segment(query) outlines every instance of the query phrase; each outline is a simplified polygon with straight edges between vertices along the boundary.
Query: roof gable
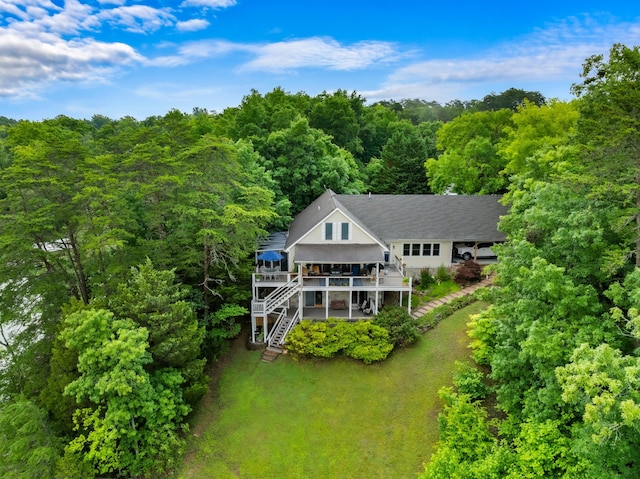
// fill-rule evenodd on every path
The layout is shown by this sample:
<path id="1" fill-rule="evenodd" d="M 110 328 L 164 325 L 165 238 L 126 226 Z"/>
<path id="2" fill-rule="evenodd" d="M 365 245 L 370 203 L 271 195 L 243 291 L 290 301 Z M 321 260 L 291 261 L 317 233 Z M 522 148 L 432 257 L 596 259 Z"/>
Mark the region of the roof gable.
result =
<path id="1" fill-rule="evenodd" d="M 382 241 L 376 236 L 374 232 L 355 215 L 346 208 L 338 199 L 336 193 L 328 189 L 297 216 L 291 224 L 285 247 L 287 250 L 300 241 L 309 234 L 322 223 L 328 220 L 334 215 L 339 212 L 351 221 L 355 226 L 361 230 L 375 242 L 384 247 Z"/>

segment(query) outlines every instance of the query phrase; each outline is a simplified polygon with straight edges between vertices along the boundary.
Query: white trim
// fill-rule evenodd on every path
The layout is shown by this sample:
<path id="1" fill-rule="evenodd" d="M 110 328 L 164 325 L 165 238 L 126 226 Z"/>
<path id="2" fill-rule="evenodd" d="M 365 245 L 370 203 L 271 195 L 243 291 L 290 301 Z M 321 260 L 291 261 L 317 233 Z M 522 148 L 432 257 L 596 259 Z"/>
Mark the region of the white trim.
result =
<path id="1" fill-rule="evenodd" d="M 348 219 L 350 224 L 357 226 L 360 231 L 367 237 L 371 239 L 375 243 L 382 247 L 385 252 L 389 251 L 388 247 L 381 241 L 380 241 L 370 234 L 366 229 L 361 226 L 362 222 L 354 220 L 354 218 L 346 214 L 341 208 L 337 207 L 330 211 L 331 212 L 326 215 L 317 223 L 307 230 L 307 232 L 299 238 L 287 248 L 283 250 L 288 253 L 289 253 L 291 249 L 309 235 L 317 228 L 326 223 L 330 216 L 333 215 L 337 212 L 341 213 L 344 217 Z M 322 235 L 323 241 L 327 241 L 329 240 L 324 240 L 325 232 L 323 228 Z M 350 228 L 350 237 L 353 238 L 354 234 Z M 342 240 L 346 242 L 352 240 Z"/>

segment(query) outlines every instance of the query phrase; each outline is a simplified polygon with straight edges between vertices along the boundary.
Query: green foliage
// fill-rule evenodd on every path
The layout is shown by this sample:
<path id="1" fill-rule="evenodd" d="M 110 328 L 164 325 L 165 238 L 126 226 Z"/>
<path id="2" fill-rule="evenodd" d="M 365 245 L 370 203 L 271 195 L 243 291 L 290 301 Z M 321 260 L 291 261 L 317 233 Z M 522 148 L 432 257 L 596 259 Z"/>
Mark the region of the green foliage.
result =
<path id="1" fill-rule="evenodd" d="M 489 194 L 503 191 L 507 185 L 506 179 L 500 174 L 506 165 L 505 160 L 498 154 L 498 144 L 505 135 L 505 128 L 511 125 L 512 111 L 507 109 L 472 113 L 466 113 L 441 127 L 437 133 L 439 149 L 443 151 L 437 158 L 431 157 L 425 162 L 431 190 L 437 193 L 442 193 L 450 189 L 457 193 L 472 194 Z"/>
<path id="2" fill-rule="evenodd" d="M 309 320 L 302 320 L 287 336 L 286 348 L 293 357 L 306 356 L 329 358 L 340 354 L 360 360 L 367 364 L 378 361 L 384 360 L 393 349 L 393 344 L 386 329 L 369 321 L 363 321 L 349 322 L 335 319 L 322 322 L 313 322 Z"/>
<path id="3" fill-rule="evenodd" d="M 420 275 L 418 289 L 421 290 L 426 290 L 432 284 L 437 280 L 431 275 L 429 268 L 425 268 L 420 270 Z"/>
<path id="4" fill-rule="evenodd" d="M 380 158 L 369 162 L 365 170 L 368 181 L 368 189 L 374 193 L 383 194 L 423 194 L 429 192 L 424 165 L 426 158 L 436 151 L 429 151 L 427 147 L 427 140 L 421 135 L 419 130 L 408 122 L 404 121 L 389 125 L 391 136 L 382 148 Z"/>
<path id="5" fill-rule="evenodd" d="M 458 393 L 468 395 L 471 400 L 475 400 L 484 399 L 491 391 L 490 387 L 487 385 L 484 373 L 477 368 L 473 366 L 468 362 L 464 362 L 456 361 L 456 372 L 454 373 L 453 380 L 454 384 L 458 391 Z"/>
<path id="6" fill-rule="evenodd" d="M 550 162 L 557 156 L 550 153 L 559 148 L 563 148 L 570 143 L 572 135 L 575 134 L 578 117 L 578 111 L 577 102 L 562 102 L 554 100 L 545 105 L 536 105 L 526 100 L 511 118 L 513 125 L 505 128 L 506 135 L 499 143 L 499 154 L 507 160 L 504 173 L 511 175 L 517 174 L 538 179 L 548 178 L 551 174 L 555 173 L 555 164 Z"/>
<path id="7" fill-rule="evenodd" d="M 437 283 L 440 283 L 448 281 L 451 279 L 451 275 L 450 275 L 448 270 L 447 269 L 444 265 L 440 265 L 437 269 L 434 278 Z"/>
<path id="8" fill-rule="evenodd" d="M 149 351 L 153 361 L 144 368 L 150 371 L 172 368 L 181 374 L 184 380 L 183 389 L 193 405 L 206 391 L 203 372 L 205 361 L 200 355 L 205 335 L 205 328 L 199 325 L 194 306 L 185 300 L 189 292 L 177 283 L 174 271 L 156 270 L 149 258 L 147 261 L 137 267 L 132 267 L 128 281 L 119 285 L 117 292 L 104 301 L 95 300 L 95 306 L 99 307 L 103 303 L 117 317 L 131 319 L 137 326 L 145 328 L 149 333 Z"/>
<path id="9" fill-rule="evenodd" d="M 581 179 L 591 186 L 590 196 L 618 205 L 620 218 L 624 219 L 627 228 L 634 229 L 633 236 L 635 243 L 635 265 L 640 267 L 640 238 L 637 234 L 637 229 L 640 224 L 640 212 L 638 206 L 640 198 L 640 120 L 637 107 L 640 101 L 640 87 L 637 74 L 640 61 L 640 46 L 628 47 L 615 43 L 611 48 L 607 60 L 602 54 L 590 56 L 583 65 L 582 83 L 573 85 L 573 91 L 580 99 L 580 117 L 578 121 L 577 138 L 582 146 L 580 167 Z"/>
<path id="10" fill-rule="evenodd" d="M 492 93 L 487 95 L 477 104 L 476 108 L 480 111 L 494 111 L 504 109 L 510 109 L 514 111 L 518 110 L 521 106 L 529 102 L 541 107 L 545 104 L 545 98 L 540 92 L 532 91 L 527 91 L 520 89 L 510 88 L 499 94 Z"/>
<path id="11" fill-rule="evenodd" d="M 486 411 L 466 394 L 457 394 L 449 388 L 443 388 L 438 392 L 444 404 L 443 412 L 438 416 L 438 422 L 440 433 L 440 439 L 444 444 L 454 445 L 460 461 L 474 461 L 489 452 L 496 441 L 489 429 Z"/>
<path id="12" fill-rule="evenodd" d="M 480 281 L 482 273 L 482 268 L 476 261 L 470 260 L 462 263 L 456 269 L 454 278 L 455 282 L 461 285 L 465 285 L 476 282 Z"/>
<path id="13" fill-rule="evenodd" d="M 0 473 L 4 479 L 37 479 L 49 477 L 54 477 L 54 471 L 62 446 L 61 439 L 56 436 L 47 418 L 47 412 L 30 401 L 21 398 L 11 402 L 0 404 Z"/>
<path id="14" fill-rule="evenodd" d="M 184 447 L 184 441 L 179 435 L 183 420 L 190 409 L 182 402 L 179 388 L 184 379 L 173 369 L 160 370 L 150 375 L 144 367 L 153 361 L 148 349 L 148 331 L 127 319 L 115 319 L 112 313 L 104 310 L 85 310 L 69 315 L 65 320 L 66 327 L 61 334 L 66 346 L 78 351 L 78 369 L 80 376 L 65 388 L 65 395 L 73 397 L 79 402 L 88 398 L 93 406 L 76 410 L 74 417 L 75 426 L 83 432 L 72 439 L 65 449 L 67 456 L 82 456 L 82 461 L 92 467 L 96 474 L 111 474 L 133 476 L 161 472 L 172 466 Z"/>
<path id="15" fill-rule="evenodd" d="M 489 365 L 494 352 L 493 349 L 495 346 L 496 329 L 499 319 L 493 316 L 493 311 L 491 306 L 479 314 L 471 316 L 468 324 L 469 328 L 468 333 L 471 339 L 470 346 L 473 352 L 473 358 L 478 364 L 485 365 Z"/>
<path id="16" fill-rule="evenodd" d="M 397 346 L 407 346 L 414 343 L 419 339 L 421 332 L 415 319 L 409 315 L 406 308 L 399 306 L 385 306 L 373 319 L 373 323 L 384 328 L 388 331 L 390 341 Z"/>
<path id="17" fill-rule="evenodd" d="M 557 369 L 556 373 L 562 388 L 562 397 L 564 401 L 577 406 L 582 414 L 585 429 L 590 433 L 594 447 L 614 447 L 621 436 L 625 437 L 625 443 L 632 444 L 637 448 L 640 444 L 640 360 L 634 356 L 627 356 L 607 344 L 602 344 L 595 348 L 583 344 L 574 351 L 570 363 Z"/>
<path id="18" fill-rule="evenodd" d="M 276 131 L 269 135 L 264 148 L 265 166 L 272 174 L 284 195 L 290 200 L 292 207 L 292 214 L 297 214 L 328 188 L 340 193 L 361 193 L 364 188 L 357 165 L 351 154 L 331 142 L 331 138 L 322 131 L 311 127 L 307 119 L 300 117 L 293 121 L 288 128 Z"/>
<path id="19" fill-rule="evenodd" d="M 204 346 L 206 356 L 210 358 L 214 358 L 224 352 L 229 340 L 237 336 L 240 332 L 241 326 L 237 319 L 248 314 L 247 308 L 234 304 L 224 304 L 210 315 L 207 326 L 206 339 Z"/>

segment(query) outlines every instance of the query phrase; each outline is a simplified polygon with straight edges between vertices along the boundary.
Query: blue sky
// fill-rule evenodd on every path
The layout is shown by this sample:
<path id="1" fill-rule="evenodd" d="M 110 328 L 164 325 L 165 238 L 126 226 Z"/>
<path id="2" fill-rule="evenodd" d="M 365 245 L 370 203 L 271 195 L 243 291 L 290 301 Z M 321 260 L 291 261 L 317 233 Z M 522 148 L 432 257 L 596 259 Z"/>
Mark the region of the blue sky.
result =
<path id="1" fill-rule="evenodd" d="M 12 118 L 38 120 L 63 115 L 86 119 L 98 113 L 116 119 L 129 115 L 139 119 L 164 114 L 173 108 L 190 113 L 195 106 L 217 112 L 239 103 L 253 88 L 264 94 L 278 86 L 289 92 L 303 91 L 311 95 L 342 89 L 358 92 L 370 102 L 386 99 L 418 98 L 441 102 L 476 99 L 511 88 L 539 91 L 548 98 L 571 99 L 570 85 L 579 81 L 582 62 L 591 54 L 606 54 L 613 43 L 640 45 L 640 10 L 633 1 L 541 0 L 536 2 L 416 0 L 372 1 L 207 0 L 143 1 L 129 0 L 0 0 L 0 115 Z"/>

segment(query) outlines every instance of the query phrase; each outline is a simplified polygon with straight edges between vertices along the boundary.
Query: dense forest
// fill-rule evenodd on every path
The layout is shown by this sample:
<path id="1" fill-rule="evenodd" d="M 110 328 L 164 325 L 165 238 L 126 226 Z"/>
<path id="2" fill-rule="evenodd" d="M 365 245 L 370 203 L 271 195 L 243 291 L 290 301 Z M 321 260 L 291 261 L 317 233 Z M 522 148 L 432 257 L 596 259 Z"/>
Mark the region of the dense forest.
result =
<path id="1" fill-rule="evenodd" d="M 636 477 L 640 451 L 640 360 L 638 356 L 640 283 L 640 153 L 640 49 L 614 45 L 608 55 L 587 58 L 572 101 L 547 100 L 539 93 L 513 89 L 478 100 L 440 104 L 417 99 L 369 104 L 355 92 L 339 91 L 312 96 L 275 89 L 267 94 L 251 91 L 238 106 L 219 112 L 174 110 L 161 117 L 112 119 L 98 115 L 82 120 L 62 116 L 38 122 L 0 118 L 0 471 L 4 477 L 133 477 L 157 475 L 172 468 L 182 456 L 189 414 L 207 390 L 206 365 L 217 360 L 248 311 L 253 250 L 268 232 L 286 229 L 291 218 L 329 187 L 339 193 L 503 193 L 511 212 L 499 224 L 510 240 L 500 247 L 495 286 L 484 294 L 490 307 L 470 323 L 474 359 L 486 374 L 484 381 L 456 381 L 456 387 L 441 391 L 445 408 L 439 420 L 441 440 L 421 478 Z"/>

